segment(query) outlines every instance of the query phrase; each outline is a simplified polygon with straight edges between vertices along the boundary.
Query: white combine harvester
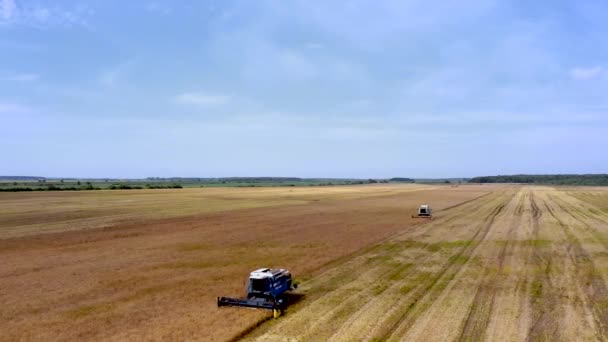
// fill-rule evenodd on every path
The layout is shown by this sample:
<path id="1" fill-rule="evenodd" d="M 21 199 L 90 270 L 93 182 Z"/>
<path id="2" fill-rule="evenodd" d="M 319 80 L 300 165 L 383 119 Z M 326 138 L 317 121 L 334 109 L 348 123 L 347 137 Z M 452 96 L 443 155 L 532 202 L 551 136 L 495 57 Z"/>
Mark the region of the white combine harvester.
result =
<path id="1" fill-rule="evenodd" d="M 416 215 L 412 215 L 412 218 L 423 218 L 432 219 L 432 210 L 429 205 L 425 204 L 421 205 L 420 205 L 417 211 L 417 213 Z"/>

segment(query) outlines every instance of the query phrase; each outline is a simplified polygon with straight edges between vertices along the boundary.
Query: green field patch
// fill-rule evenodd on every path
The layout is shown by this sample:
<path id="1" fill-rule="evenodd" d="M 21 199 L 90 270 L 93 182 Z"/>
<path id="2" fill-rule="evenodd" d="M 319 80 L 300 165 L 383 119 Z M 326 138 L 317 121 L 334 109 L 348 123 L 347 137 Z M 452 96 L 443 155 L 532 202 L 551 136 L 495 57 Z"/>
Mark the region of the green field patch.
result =
<path id="1" fill-rule="evenodd" d="M 207 244 L 197 243 L 190 243 L 188 244 L 181 244 L 177 246 L 178 251 L 186 252 L 197 251 L 203 250 L 208 248 L 209 247 Z"/>
<path id="2" fill-rule="evenodd" d="M 600 251 L 602 252 L 597 252 L 593 253 L 594 256 L 600 258 L 604 258 L 608 257 L 608 252 L 606 251 Z"/>
<path id="3" fill-rule="evenodd" d="M 403 263 L 396 266 L 398 267 L 393 267 L 393 271 L 389 274 L 387 278 L 392 281 L 395 281 L 403 279 L 408 270 L 414 265 L 410 263 Z"/>
<path id="4" fill-rule="evenodd" d="M 343 285 L 347 284 L 355 280 L 359 275 L 355 272 L 342 272 L 329 278 L 324 280 L 321 284 L 315 286 L 315 292 L 321 293 L 325 293 L 334 291 Z"/>
<path id="5" fill-rule="evenodd" d="M 365 262 L 369 264 L 381 262 L 389 262 L 393 259 L 392 256 L 388 255 L 372 255 L 374 256 L 369 256 L 365 258 Z"/>
<path id="6" fill-rule="evenodd" d="M 553 242 L 552 240 L 542 239 L 525 239 L 523 240 L 495 240 L 494 243 L 499 246 L 514 245 L 526 247 L 526 246 L 531 247 L 539 247 L 537 248 L 547 247 L 551 246 Z"/>
<path id="7" fill-rule="evenodd" d="M 431 252 L 437 252 L 441 250 L 441 246 L 438 244 L 429 244 L 426 249 Z"/>
<path id="8" fill-rule="evenodd" d="M 415 275 L 414 279 L 414 283 L 419 283 L 427 281 L 433 274 L 434 273 L 426 271 L 422 271 Z"/>
<path id="9" fill-rule="evenodd" d="M 420 249 L 424 248 L 429 244 L 420 241 L 410 240 L 404 240 L 400 242 L 402 247 L 407 249 L 414 248 L 420 248 Z"/>
<path id="10" fill-rule="evenodd" d="M 408 284 L 401 286 L 399 290 L 401 294 L 407 294 L 411 292 L 411 290 L 415 288 L 415 285 L 411 284 Z"/>
<path id="11" fill-rule="evenodd" d="M 380 285 L 375 285 L 372 290 L 373 294 L 375 295 L 379 295 L 385 291 L 388 287 L 388 285 L 386 284 L 378 284 Z"/>
<path id="12" fill-rule="evenodd" d="M 595 237 L 593 238 L 586 238 L 581 240 L 585 243 L 592 243 L 596 244 L 598 243 L 604 245 L 608 245 L 608 238 L 601 236 L 599 236 L 604 234 L 599 233 L 594 234 Z"/>
<path id="13" fill-rule="evenodd" d="M 470 258 L 469 256 L 461 255 L 454 255 L 449 258 L 449 263 L 452 264 L 464 264 L 468 262 Z"/>
<path id="14" fill-rule="evenodd" d="M 445 249 L 456 248 L 465 247 L 469 245 L 474 241 L 471 240 L 457 240 L 453 241 L 445 241 L 431 244 L 426 248 L 429 250 L 433 252 L 440 251 L 438 250 Z"/>
<path id="15" fill-rule="evenodd" d="M 66 312 L 66 317 L 73 319 L 80 319 L 92 315 L 110 311 L 113 309 L 114 305 L 110 303 L 99 303 L 101 304 L 86 305 Z"/>
<path id="16" fill-rule="evenodd" d="M 378 250 L 384 252 L 394 253 L 402 251 L 408 249 L 421 249 L 425 248 L 428 244 L 423 242 L 412 240 L 401 240 L 403 241 L 388 242 L 378 246 Z"/>
<path id="17" fill-rule="evenodd" d="M 534 302 L 535 301 L 537 300 L 542 296 L 543 292 L 543 286 L 542 281 L 538 280 L 534 280 L 531 284 L 530 291 L 530 295 Z"/>
<path id="18" fill-rule="evenodd" d="M 513 273 L 513 268 L 508 265 L 504 265 L 502 268 L 499 273 L 503 275 L 511 275 L 509 274 Z"/>
<path id="19" fill-rule="evenodd" d="M 393 253 L 397 253 L 401 251 L 404 247 L 405 246 L 400 243 L 394 242 L 389 242 L 391 243 L 386 243 L 380 246 L 379 247 L 380 250 L 384 252 Z"/>
<path id="20" fill-rule="evenodd" d="M 528 240 L 524 240 L 524 244 L 525 242 L 528 246 L 537 247 L 547 247 L 552 245 L 550 244 L 554 243 L 550 240 L 542 239 L 532 239 Z"/>
<path id="21" fill-rule="evenodd" d="M 593 214 L 597 215 L 601 215 L 603 214 L 602 211 L 592 208 L 588 207 L 587 210 Z"/>
<path id="22" fill-rule="evenodd" d="M 446 280 L 440 281 L 435 284 L 434 290 L 440 292 L 446 289 L 449 284 L 451 280 L 452 279 L 448 279 Z"/>

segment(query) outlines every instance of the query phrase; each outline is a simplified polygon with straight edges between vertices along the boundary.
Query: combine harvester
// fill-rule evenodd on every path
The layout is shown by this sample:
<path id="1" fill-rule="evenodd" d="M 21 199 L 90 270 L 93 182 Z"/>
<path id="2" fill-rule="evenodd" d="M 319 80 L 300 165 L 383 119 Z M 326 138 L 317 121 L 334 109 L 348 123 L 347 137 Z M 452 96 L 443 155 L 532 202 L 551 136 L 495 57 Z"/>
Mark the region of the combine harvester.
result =
<path id="1" fill-rule="evenodd" d="M 286 292 L 294 289 L 298 286 L 292 286 L 292 277 L 290 271 L 283 269 L 279 269 L 261 268 L 250 273 L 249 282 L 247 289 L 247 299 L 223 297 L 217 297 L 217 303 L 218 307 L 227 306 L 234 306 L 265 309 L 273 311 L 273 317 L 278 318 L 286 307 L 287 303 Z"/>
<path id="2" fill-rule="evenodd" d="M 423 204 L 425 205 L 420 205 L 420 206 L 417 211 L 417 213 L 416 215 L 412 215 L 412 218 L 421 218 L 432 219 L 432 210 L 429 205 Z"/>

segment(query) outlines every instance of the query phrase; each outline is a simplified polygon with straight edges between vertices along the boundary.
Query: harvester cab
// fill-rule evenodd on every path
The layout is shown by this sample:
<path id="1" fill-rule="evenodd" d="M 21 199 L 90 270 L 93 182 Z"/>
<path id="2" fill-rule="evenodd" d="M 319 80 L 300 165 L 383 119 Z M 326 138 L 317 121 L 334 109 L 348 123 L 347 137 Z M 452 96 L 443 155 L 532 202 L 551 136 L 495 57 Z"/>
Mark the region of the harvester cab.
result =
<path id="1" fill-rule="evenodd" d="M 432 219 L 432 210 L 429 205 L 423 204 L 425 205 L 420 205 L 420 206 L 417 211 L 417 213 L 416 215 L 412 215 L 413 218 L 425 218 Z"/>
<path id="2" fill-rule="evenodd" d="M 250 273 L 247 289 L 246 299 L 223 297 L 217 297 L 217 303 L 218 307 L 227 306 L 235 306 L 266 309 L 272 310 L 275 318 L 279 317 L 287 304 L 286 292 L 294 289 L 296 286 L 292 286 L 292 277 L 290 271 L 283 269 L 279 269 L 261 268 Z"/>

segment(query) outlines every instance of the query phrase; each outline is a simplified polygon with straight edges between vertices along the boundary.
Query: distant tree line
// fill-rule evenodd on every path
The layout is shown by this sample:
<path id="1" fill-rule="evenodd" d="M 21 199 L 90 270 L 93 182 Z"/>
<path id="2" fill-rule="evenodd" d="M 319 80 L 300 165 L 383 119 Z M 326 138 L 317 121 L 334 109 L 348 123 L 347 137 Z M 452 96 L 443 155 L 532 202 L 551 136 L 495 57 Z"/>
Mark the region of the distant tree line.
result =
<path id="1" fill-rule="evenodd" d="M 319 186 L 358 185 L 395 182 L 414 183 L 412 178 L 398 177 L 387 179 L 324 178 L 273 177 L 251 177 L 191 178 L 174 177 L 170 178 L 154 177 L 149 177 L 145 179 L 111 179 L 107 178 L 99 179 L 52 178 L 36 177 L 7 176 L 0 176 L 4 178 L 4 182 L 0 182 L 0 191 L 12 192 L 27 191 L 68 191 L 91 190 L 118 190 L 141 189 L 175 189 L 185 187 L 274 187 Z"/>
<path id="2" fill-rule="evenodd" d="M 88 182 L 82 186 L 79 180 L 78 186 L 67 186 L 51 184 L 47 185 L 34 187 L 22 186 L 16 186 L 15 183 L 12 187 L 4 188 L 0 187 L 0 192 L 16 192 L 39 191 L 71 191 L 94 190 L 103 190 L 101 189 L 115 190 L 148 189 L 180 189 L 184 187 L 180 184 L 145 184 L 145 186 L 124 183 L 118 184 L 113 184 L 108 187 L 103 188 L 94 186 L 92 183 Z"/>
<path id="3" fill-rule="evenodd" d="M 330 182 L 334 183 L 343 182 L 341 183 L 360 181 L 359 179 L 342 179 L 338 178 L 334 179 L 330 178 L 309 178 L 287 177 L 231 177 L 209 178 L 195 178 L 173 177 L 169 178 L 157 177 L 148 177 L 144 180 L 158 182 L 198 183 L 211 184 L 247 183 L 248 184 L 262 183 L 267 184 L 275 183 L 279 184 L 284 183 L 315 183 Z"/>
<path id="4" fill-rule="evenodd" d="M 469 180 L 469 183 L 512 183 L 535 184 L 566 185 L 589 185 L 608 186 L 608 174 L 563 174 L 531 175 L 522 174 L 518 175 L 504 175 L 492 176 L 476 177 Z"/>
<path id="5" fill-rule="evenodd" d="M 396 177 L 389 180 L 392 182 L 399 182 L 414 183 L 415 181 L 414 179 L 401 177 Z"/>
<path id="6" fill-rule="evenodd" d="M 87 184 L 86 186 L 81 186 L 77 187 L 73 186 L 58 186 L 51 184 L 51 185 L 40 187 L 20 187 L 0 188 L 0 192 L 14 192 L 37 191 L 70 191 L 93 190 L 99 190 L 101 188 L 95 187 L 91 184 Z"/>
<path id="7" fill-rule="evenodd" d="M 145 179 L 150 181 L 173 182 L 191 183 L 202 182 L 207 183 L 230 182 L 244 182 L 248 183 L 263 182 L 298 182 L 306 180 L 301 178 L 293 177 L 233 177 L 211 178 L 196 178 L 174 177 L 167 178 L 159 177 L 148 177 Z"/>
<path id="8" fill-rule="evenodd" d="M 9 180 L 28 181 L 35 181 L 39 180 L 44 179 L 44 177 L 28 176 L 0 176 L 0 180 Z"/>

